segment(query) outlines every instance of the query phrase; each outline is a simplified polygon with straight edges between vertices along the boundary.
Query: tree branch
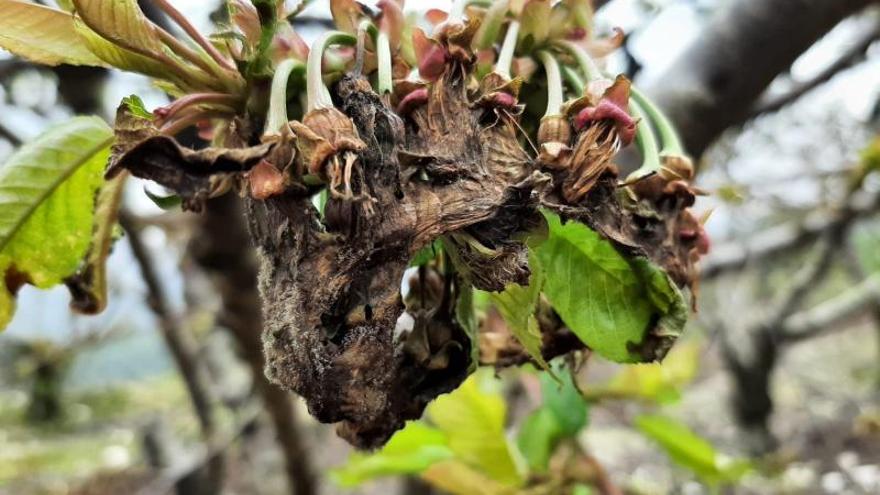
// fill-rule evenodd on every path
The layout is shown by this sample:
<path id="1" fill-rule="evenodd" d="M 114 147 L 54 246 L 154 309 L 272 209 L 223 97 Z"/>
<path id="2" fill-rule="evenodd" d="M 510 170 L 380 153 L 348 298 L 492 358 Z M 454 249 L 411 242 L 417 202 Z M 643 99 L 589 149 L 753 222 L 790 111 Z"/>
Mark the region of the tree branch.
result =
<path id="1" fill-rule="evenodd" d="M 217 433 L 217 429 L 214 404 L 216 403 L 206 377 L 206 371 L 202 366 L 198 356 L 197 345 L 188 333 L 180 327 L 179 320 L 168 306 L 166 296 L 154 264 L 146 246 L 140 236 L 140 231 L 131 215 L 124 211 L 120 213 L 119 220 L 127 235 L 128 240 L 147 288 L 149 305 L 157 317 L 162 336 L 183 379 L 200 426 L 205 444 L 209 446 L 213 444 Z M 208 467 L 208 482 L 215 488 L 219 488 L 222 481 L 223 456 L 215 456 Z M 212 493 L 212 488 L 206 487 L 204 493 Z"/>
<path id="2" fill-rule="evenodd" d="M 839 224 L 863 219 L 880 211 L 880 195 L 867 202 L 854 201 L 840 213 L 808 216 L 800 225 L 785 224 L 767 229 L 745 241 L 734 241 L 713 247 L 712 254 L 701 263 L 701 280 L 706 281 L 742 268 L 751 262 L 767 259 L 805 247 L 811 244 L 825 232 Z"/>
<path id="3" fill-rule="evenodd" d="M 811 79 L 797 83 L 786 93 L 773 97 L 765 97 L 754 106 L 749 119 L 768 113 L 773 113 L 792 103 L 817 87 L 833 78 L 837 74 L 856 65 L 865 59 L 866 52 L 873 42 L 880 38 L 880 23 L 875 23 L 871 28 L 862 33 L 852 44 L 837 60 Z"/>
<path id="4" fill-rule="evenodd" d="M 282 452 L 291 489 L 295 495 L 312 495 L 317 492 L 317 481 L 306 447 L 306 440 L 297 422 L 296 410 L 289 394 L 267 380 L 264 371 L 265 361 L 263 353 L 261 304 L 257 287 L 257 278 L 255 260 L 239 201 L 230 193 L 222 197 L 211 200 L 201 216 L 189 246 L 189 253 L 201 267 L 211 275 L 222 300 L 220 323 L 230 330 L 253 374 L 254 386 L 272 420 L 276 433 L 276 439 Z"/>
<path id="5" fill-rule="evenodd" d="M 749 117 L 754 103 L 778 74 L 786 71 L 797 58 L 841 20 L 859 11 L 877 0 L 734 0 L 717 12 L 694 44 L 682 54 L 650 92 L 667 112 L 681 134 L 685 146 L 691 154 L 697 157 L 728 127 L 740 124 Z"/>
<path id="6" fill-rule="evenodd" d="M 859 315 L 873 306 L 880 297 L 880 275 L 874 275 L 869 277 L 852 289 L 813 308 L 796 313 L 787 318 L 780 330 L 780 335 L 786 344 L 797 343 L 817 336 L 828 331 L 834 330 L 836 324 L 849 318 Z"/>

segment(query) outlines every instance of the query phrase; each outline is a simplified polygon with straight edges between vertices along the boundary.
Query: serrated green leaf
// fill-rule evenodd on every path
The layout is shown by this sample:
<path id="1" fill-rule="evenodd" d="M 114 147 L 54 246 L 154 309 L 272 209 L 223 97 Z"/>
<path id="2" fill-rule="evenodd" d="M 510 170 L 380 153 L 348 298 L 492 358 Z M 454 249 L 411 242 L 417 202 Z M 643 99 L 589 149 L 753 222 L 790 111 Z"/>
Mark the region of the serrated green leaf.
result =
<path id="1" fill-rule="evenodd" d="M 80 20 L 76 20 L 74 24 L 75 31 L 81 41 L 94 55 L 107 64 L 122 70 L 162 79 L 173 79 L 171 72 L 165 65 L 153 59 L 118 46 L 103 38 Z"/>
<path id="2" fill-rule="evenodd" d="M 426 413 L 431 422 L 447 435 L 449 446 L 457 459 L 498 482 L 508 486 L 520 486 L 523 480 L 518 471 L 505 435 L 504 427 L 506 408 L 504 400 L 497 390 L 489 390 L 493 385 L 498 387 L 492 378 L 483 371 L 478 371 L 467 379 L 460 387 L 450 394 L 441 396 L 428 406 Z"/>
<path id="3" fill-rule="evenodd" d="M 536 315 L 537 308 L 545 278 L 540 262 L 534 254 L 534 250 L 530 250 L 530 267 L 532 272 L 528 286 L 523 286 L 516 284 L 508 284 L 503 292 L 490 294 L 492 301 L 505 321 L 511 333 L 518 340 L 533 359 L 544 369 L 550 369 L 542 354 L 542 338 Z"/>
<path id="4" fill-rule="evenodd" d="M 91 29 L 105 39 L 120 47 L 142 55 L 148 55 L 160 53 L 163 48 L 154 25 L 149 21 L 140 8 L 136 0 L 73 0 L 76 13 Z"/>
<path id="5" fill-rule="evenodd" d="M 134 116 L 140 118 L 152 121 L 154 115 L 148 110 L 147 110 L 143 101 L 139 96 L 134 94 L 123 98 L 121 103 L 127 107 L 129 113 Z"/>
<path id="6" fill-rule="evenodd" d="M 28 2 L 16 0 L 0 0 L 0 47 L 24 58 L 40 64 L 53 65 L 65 64 L 95 66 L 105 66 L 104 62 L 93 54 L 77 35 L 74 28 L 74 18 L 70 13 Z"/>
<path id="7" fill-rule="evenodd" d="M 603 357 L 618 362 L 639 362 L 658 354 L 662 357 L 665 348 L 661 347 L 655 352 L 643 352 L 646 346 L 666 345 L 680 333 L 687 318 L 687 307 L 680 292 L 663 271 L 641 258 L 627 260 L 607 241 L 583 224 L 571 221 L 563 225 L 556 214 L 545 212 L 550 228 L 549 238 L 536 250 L 546 275 L 544 293 L 567 326 L 588 346 Z"/>
<path id="8" fill-rule="evenodd" d="M 699 477 L 709 484 L 728 483 L 737 481 L 751 469 L 750 463 L 745 460 L 736 460 L 730 459 L 718 453 L 710 442 L 697 435 L 685 425 L 673 419 L 664 416 L 654 415 L 644 415 L 636 418 L 635 423 L 638 429 L 646 436 L 661 446 L 670 458 L 679 465 L 690 470 Z"/>
<path id="9" fill-rule="evenodd" d="M 398 431 L 380 451 L 371 454 L 353 453 L 343 466 L 330 470 L 330 477 L 341 487 L 351 487 L 377 477 L 422 473 L 435 463 L 452 458 L 454 454 L 447 444 L 446 434 L 421 422 L 411 422 L 402 430 Z"/>
<path id="10" fill-rule="evenodd" d="M 103 171 L 109 155 L 114 131 L 101 120 L 93 117 L 79 117 L 52 128 L 35 140 L 23 146 L 0 169 L 0 244 L 0 273 L 6 274 L 6 284 L 0 288 L 0 328 L 5 327 L 11 318 L 14 307 L 14 293 L 20 283 L 26 282 L 41 288 L 47 288 L 57 284 L 76 270 L 89 247 L 94 218 L 94 198 L 103 182 Z M 17 281 L 10 287 L 10 280 Z"/>

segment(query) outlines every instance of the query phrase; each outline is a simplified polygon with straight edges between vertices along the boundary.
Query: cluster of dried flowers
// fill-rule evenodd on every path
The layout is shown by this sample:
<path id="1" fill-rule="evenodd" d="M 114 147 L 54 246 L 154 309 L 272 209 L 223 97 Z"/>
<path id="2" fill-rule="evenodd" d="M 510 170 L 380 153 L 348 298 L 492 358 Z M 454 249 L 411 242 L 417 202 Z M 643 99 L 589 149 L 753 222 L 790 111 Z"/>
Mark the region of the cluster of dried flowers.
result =
<path id="1" fill-rule="evenodd" d="M 189 93 L 150 117 L 124 103 L 117 118 L 117 143 L 108 176 L 125 170 L 174 190 L 189 209 L 200 210 L 207 199 L 235 188 L 244 197 L 252 236 L 260 255 L 268 375 L 273 381 L 303 396 L 319 421 L 339 423 L 339 434 L 361 448 L 381 445 L 409 419 L 418 418 L 430 400 L 457 387 L 481 360 L 470 298 L 471 288 L 499 292 L 512 283 L 527 285 L 530 273 L 527 239 L 545 227 L 541 208 L 592 227 L 626 256 L 643 256 L 666 271 L 681 288 L 696 285 L 695 263 L 709 247 L 704 230 L 688 209 L 694 203 L 693 169 L 664 117 L 622 77 L 607 79 L 594 62 L 618 46 L 622 36 L 593 40 L 588 0 L 457 2 L 451 13 L 428 11 L 426 18 L 434 27 L 427 32 L 403 14 L 403 0 L 382 0 L 373 12 L 351 0 L 331 1 L 337 31 L 326 33 L 309 48 L 290 27 L 287 13 L 269 3 L 230 1 L 233 36 L 223 37 L 221 59 L 237 67 L 247 85 L 230 85 L 230 92 Z M 543 308 L 544 357 L 584 348 L 577 340 L 557 338 L 566 331 L 551 309 Z M 637 141 L 646 165 L 621 181 L 614 159 L 620 148 Z M 182 148 L 172 137 L 180 128 L 196 124 L 214 146 L 198 151 Z M 660 334 L 640 351 L 646 361 L 661 358 L 673 340 Z M 442 241 L 409 279 L 406 299 L 399 286 L 415 256 Z"/>

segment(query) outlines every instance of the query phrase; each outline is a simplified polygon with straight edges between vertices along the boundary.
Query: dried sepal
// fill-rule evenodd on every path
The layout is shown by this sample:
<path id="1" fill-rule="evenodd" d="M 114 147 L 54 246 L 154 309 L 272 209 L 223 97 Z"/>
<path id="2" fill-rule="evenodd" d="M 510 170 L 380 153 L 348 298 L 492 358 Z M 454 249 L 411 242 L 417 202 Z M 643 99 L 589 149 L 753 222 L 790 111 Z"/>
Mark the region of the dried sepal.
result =
<path id="1" fill-rule="evenodd" d="M 320 177 L 326 180 L 327 176 L 323 166 L 330 156 L 347 151 L 359 151 L 367 147 L 359 138 L 356 129 L 350 119 L 336 108 L 318 108 L 307 113 L 301 123 L 295 121 L 290 124 L 293 131 L 297 138 L 296 142 L 297 148 L 309 173 Z"/>
<path id="2" fill-rule="evenodd" d="M 579 204 L 602 177 L 608 175 L 616 177 L 618 172 L 612 161 L 617 152 L 617 146 L 615 136 L 606 127 L 597 125 L 588 127 L 578 135 L 576 143 L 572 151 L 565 178 L 562 183 L 562 196 L 570 204 Z"/>
<path id="3" fill-rule="evenodd" d="M 399 47 L 405 26 L 406 20 L 401 6 L 396 0 L 380 0 L 376 5 L 380 11 L 378 22 L 378 27 L 389 36 L 391 48 L 392 52 L 396 52 Z"/>
<path id="4" fill-rule="evenodd" d="M 354 0 L 330 0 L 330 7 L 332 18 L 337 29 L 352 34 L 357 33 L 358 26 L 360 19 L 365 15 L 359 3 Z"/>
<path id="5" fill-rule="evenodd" d="M 559 143 L 566 146 L 570 143 L 572 135 L 572 129 L 567 117 L 563 115 L 549 115 L 541 119 L 537 135 L 539 144 L 552 143 Z"/>
<path id="6" fill-rule="evenodd" d="M 426 81 L 432 82 L 437 80 L 442 76 L 446 69 L 446 62 L 448 53 L 441 43 L 427 36 L 420 28 L 413 29 L 412 39 L 414 48 L 418 62 L 419 75 Z"/>
<path id="7" fill-rule="evenodd" d="M 246 174 L 247 179 L 251 196 L 256 199 L 263 200 L 275 195 L 281 194 L 284 190 L 284 177 L 280 170 L 267 160 L 263 159 L 248 172 Z"/>

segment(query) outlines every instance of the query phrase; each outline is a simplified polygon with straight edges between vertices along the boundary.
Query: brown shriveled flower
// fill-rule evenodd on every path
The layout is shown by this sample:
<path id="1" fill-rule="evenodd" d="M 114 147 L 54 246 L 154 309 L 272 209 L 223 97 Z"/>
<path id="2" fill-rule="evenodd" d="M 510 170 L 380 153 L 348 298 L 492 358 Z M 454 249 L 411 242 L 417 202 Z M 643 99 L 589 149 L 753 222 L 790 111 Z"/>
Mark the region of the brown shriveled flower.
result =
<path id="1" fill-rule="evenodd" d="M 280 170 L 267 160 L 263 159 L 246 174 L 248 180 L 250 193 L 253 198 L 263 200 L 275 195 L 282 193 L 284 189 L 284 177 Z"/>
<path id="2" fill-rule="evenodd" d="M 367 147 L 361 139 L 353 123 L 348 117 L 336 108 L 316 108 L 305 115 L 302 122 L 293 122 L 289 125 L 297 137 L 297 148 L 308 173 L 319 177 L 330 184 L 329 190 L 332 195 L 345 199 L 355 199 L 351 187 L 352 170 L 357 158 L 357 153 Z M 343 192 L 338 191 L 341 185 Z"/>
<path id="3" fill-rule="evenodd" d="M 567 171 L 561 185 L 562 195 L 566 202 L 577 205 L 604 175 L 617 176 L 617 168 L 611 161 L 621 146 L 633 141 L 637 122 L 627 113 L 630 83 L 624 76 L 618 76 L 614 82 L 604 90 L 598 100 L 589 92 L 583 97 L 568 103 L 564 113 L 569 116 L 574 115 L 574 127 L 577 132 L 574 147 L 570 151 L 564 141 L 565 133 L 563 127 L 568 121 L 553 120 L 541 124 L 545 128 L 546 146 L 544 141 L 538 158 L 540 163 L 548 168 Z M 551 137 L 559 139 L 555 142 Z"/>

